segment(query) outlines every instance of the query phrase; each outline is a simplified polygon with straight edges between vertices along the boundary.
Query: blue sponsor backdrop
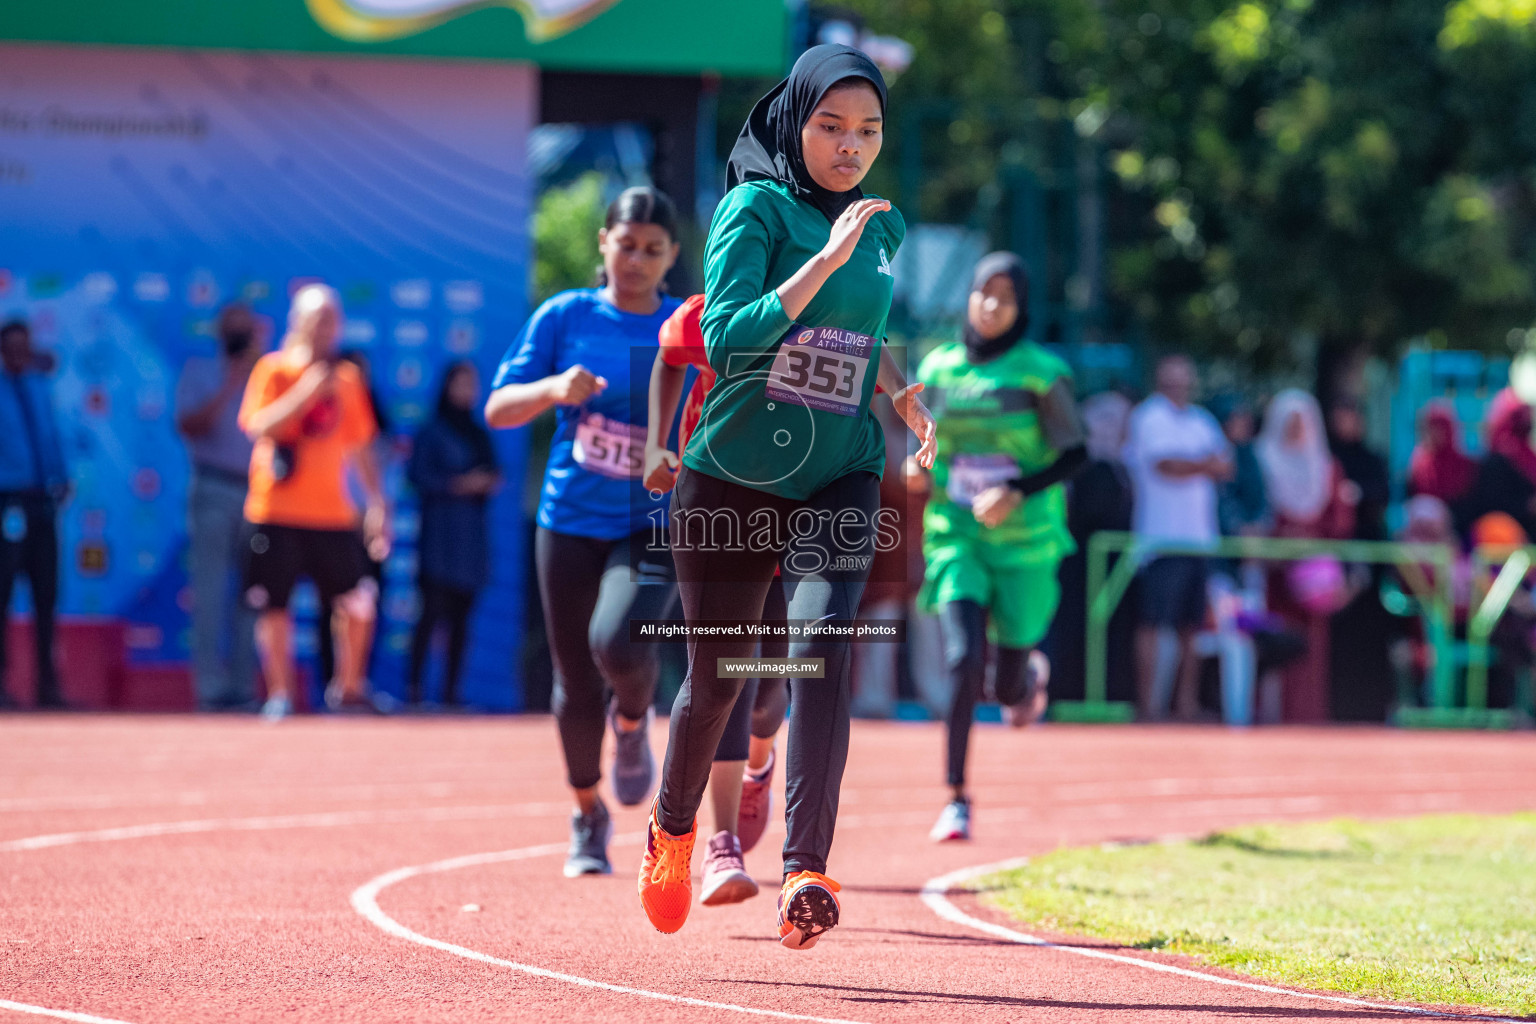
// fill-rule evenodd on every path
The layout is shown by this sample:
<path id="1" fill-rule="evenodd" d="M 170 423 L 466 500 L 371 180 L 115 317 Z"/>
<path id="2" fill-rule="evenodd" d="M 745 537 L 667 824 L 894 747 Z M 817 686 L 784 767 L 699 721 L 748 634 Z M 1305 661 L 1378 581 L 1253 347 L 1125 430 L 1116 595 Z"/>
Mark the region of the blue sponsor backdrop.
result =
<path id="1" fill-rule="evenodd" d="M 388 484 L 398 503 L 397 546 L 388 563 L 373 668 L 376 686 L 401 691 L 404 658 L 417 609 L 414 585 L 417 515 L 402 473 L 410 435 L 431 411 L 446 361 L 474 359 L 487 377 L 527 311 L 528 226 L 532 186 L 524 158 L 537 100 L 534 69 L 514 65 L 0 46 L 0 316 L 29 318 L 39 345 L 59 357 L 53 384 L 76 491 L 63 516 L 63 613 L 125 619 L 132 663 L 185 662 L 188 652 L 185 513 L 188 462 L 173 422 L 176 379 L 187 357 L 214 355 L 213 319 L 222 303 L 242 298 L 271 320 L 277 338 L 292 288 L 311 279 L 335 284 L 346 303 L 345 344 L 368 353 L 376 392 L 394 431 Z M 522 621 L 523 531 L 519 496 L 509 491 L 493 502 L 494 580 L 479 604 L 466 666 L 465 697 L 487 708 L 519 707 L 517 668 Z M 524 477 L 523 435 L 498 437 L 508 480 Z M 311 590 L 295 603 L 306 628 L 300 653 L 313 653 L 314 598 Z"/>

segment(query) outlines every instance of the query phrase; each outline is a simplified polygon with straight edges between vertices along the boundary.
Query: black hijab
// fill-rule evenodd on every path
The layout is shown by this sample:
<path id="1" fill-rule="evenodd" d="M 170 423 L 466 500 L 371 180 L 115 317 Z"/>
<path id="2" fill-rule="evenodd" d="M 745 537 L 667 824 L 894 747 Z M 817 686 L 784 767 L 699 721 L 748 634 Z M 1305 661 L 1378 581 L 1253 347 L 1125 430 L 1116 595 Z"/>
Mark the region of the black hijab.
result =
<path id="1" fill-rule="evenodd" d="M 727 189 L 750 180 L 769 180 L 782 183 L 834 222 L 848 206 L 864 197 L 859 186 L 841 193 L 825 189 L 813 180 L 804 161 L 799 135 L 823 96 L 834 84 L 852 77 L 869 81 L 878 92 L 883 117 L 887 99 L 886 85 L 878 68 L 865 53 L 844 45 L 826 44 L 813 47 L 800 56 L 788 77 L 758 101 L 751 112 L 733 148 L 728 164 Z"/>
<path id="2" fill-rule="evenodd" d="M 1027 270 L 1021 258 L 1011 252 L 1000 251 L 987 254 L 977 263 L 973 273 L 971 292 L 981 291 L 994 276 L 1005 275 L 1012 282 L 1017 302 L 1018 313 L 1013 324 L 997 338 L 983 339 L 966 315 L 963 339 L 969 361 L 973 363 L 987 362 L 1001 355 L 1013 347 L 1025 334 L 1029 325 L 1029 284 Z"/>
<path id="3" fill-rule="evenodd" d="M 496 459 L 491 437 L 474 410 L 461 407 L 454 403 L 450 396 L 450 386 L 455 376 L 470 364 L 459 362 L 450 366 L 443 377 L 437 404 L 437 417 L 450 429 L 470 445 L 476 461 L 476 468 L 496 468 Z"/>

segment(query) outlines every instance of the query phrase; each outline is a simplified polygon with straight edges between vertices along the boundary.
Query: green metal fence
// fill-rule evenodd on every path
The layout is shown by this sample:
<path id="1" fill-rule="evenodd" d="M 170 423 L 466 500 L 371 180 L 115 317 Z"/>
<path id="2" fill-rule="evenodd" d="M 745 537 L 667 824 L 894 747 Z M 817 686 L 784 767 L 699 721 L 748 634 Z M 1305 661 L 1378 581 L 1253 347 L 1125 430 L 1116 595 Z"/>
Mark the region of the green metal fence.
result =
<path id="1" fill-rule="evenodd" d="M 1170 555 L 1289 562 L 1329 555 L 1344 563 L 1397 565 L 1414 593 L 1432 651 L 1431 706 L 1400 717 L 1400 724 L 1430 726 L 1474 726 L 1492 724 L 1456 705 L 1456 680 L 1453 641 L 1452 551 L 1447 546 L 1388 542 L 1226 537 L 1208 542 L 1158 540 L 1124 532 L 1104 531 L 1091 536 L 1088 547 L 1085 700 L 1052 704 L 1052 715 L 1055 720 L 1078 722 L 1126 722 L 1135 717 L 1133 704 L 1107 700 L 1107 637 L 1110 620 L 1137 571 L 1152 558 Z M 1121 555 L 1111 570 L 1110 558 Z"/>
<path id="2" fill-rule="evenodd" d="M 1536 563 L 1536 546 L 1497 549 L 1481 548 L 1473 552 L 1476 609 L 1469 618 L 1467 629 L 1467 668 L 1464 700 L 1467 713 L 1483 717 L 1491 726 L 1512 727 L 1515 717 L 1515 712 L 1487 708 L 1488 679 L 1491 640 L 1494 630 L 1507 611 L 1520 586 Z M 1529 715 L 1535 710 L 1536 696 L 1530 692 L 1531 680 L 1526 678 L 1521 710 Z M 1485 584 L 1490 570 L 1497 565 L 1498 569 L 1491 582 Z"/>

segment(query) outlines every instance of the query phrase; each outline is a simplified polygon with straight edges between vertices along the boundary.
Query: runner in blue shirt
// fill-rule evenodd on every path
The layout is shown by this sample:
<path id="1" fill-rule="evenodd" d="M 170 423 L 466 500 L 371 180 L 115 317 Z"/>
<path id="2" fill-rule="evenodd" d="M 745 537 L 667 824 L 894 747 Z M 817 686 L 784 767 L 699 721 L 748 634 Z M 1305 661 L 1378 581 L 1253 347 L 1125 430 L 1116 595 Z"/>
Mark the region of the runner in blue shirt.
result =
<path id="1" fill-rule="evenodd" d="M 563 292 L 540 305 L 512 345 L 495 378 L 485 420 L 497 429 L 523 426 L 550 408 L 557 409 L 557 424 L 541 490 L 535 558 L 555 677 L 553 706 L 575 803 L 566 877 L 610 873 L 611 818 L 597 791 L 606 721 L 612 720 L 617 745 L 611 785 L 621 805 L 638 805 L 649 796 L 656 771 L 648 737 L 658 667 L 655 645 L 630 642 L 629 620 L 665 618 L 677 594 L 671 557 L 664 545 L 651 545 L 650 531 L 665 520 L 665 495 L 652 498 L 642 482 L 649 377 L 661 326 L 680 303 L 661 292 L 661 282 L 678 257 L 675 207 L 664 194 L 652 188 L 631 188 L 611 203 L 599 239 L 604 268 L 598 288 Z"/>

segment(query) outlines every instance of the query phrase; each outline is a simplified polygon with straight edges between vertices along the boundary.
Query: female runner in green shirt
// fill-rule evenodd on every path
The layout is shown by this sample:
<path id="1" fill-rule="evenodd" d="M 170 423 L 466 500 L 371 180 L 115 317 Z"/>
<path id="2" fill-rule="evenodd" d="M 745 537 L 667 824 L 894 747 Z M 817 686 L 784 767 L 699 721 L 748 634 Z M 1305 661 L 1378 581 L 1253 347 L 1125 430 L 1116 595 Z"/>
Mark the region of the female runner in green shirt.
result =
<path id="1" fill-rule="evenodd" d="M 791 623 L 807 620 L 814 628 L 790 639 L 790 659 L 819 659 L 823 674 L 790 678 L 793 701 L 786 760 L 787 829 L 777 935 L 787 948 L 806 949 L 839 921 L 838 884 L 825 876 L 849 734 L 849 633 L 877 544 L 894 544 L 894 525 L 881 522 L 878 486 L 886 455 L 882 429 L 869 408 L 877 380 L 922 443 L 918 461 L 932 465 L 934 422 L 882 344 L 892 293 L 891 259 L 904 236 L 904 222 L 886 200 L 864 196 L 858 186 L 879 152 L 887 99 L 883 79 L 868 57 L 850 47 L 823 45 L 802 54 L 788 78 L 756 105 L 731 155 L 727 194 L 715 214 L 705 255 L 706 305 L 701 319 L 707 356 L 718 376 L 685 449 L 673 496 L 670 533 L 684 613 L 692 631 L 715 621 L 728 632 L 690 636 L 688 673 L 673 710 L 669 745 L 639 877 L 641 904 L 658 931 L 675 932 L 685 922 L 691 901 L 691 859 L 696 815 L 718 742 L 744 679 L 721 677 L 721 661 L 752 658 L 757 639 L 744 627 L 758 623 L 776 565 L 781 565 Z"/>
<path id="2" fill-rule="evenodd" d="M 1044 637 L 1059 605 L 1058 562 L 1075 548 L 1066 524 L 1064 481 L 1087 460 L 1068 365 L 1027 338 L 1028 279 L 1022 261 L 1012 253 L 996 252 L 981 259 L 974 270 L 962 340 L 937 347 L 922 362 L 917 374 L 934 406 L 943 455 L 929 472 L 909 464 L 907 478 L 914 491 L 933 491 L 924 515 L 925 582 L 918 600 L 940 616 L 952 700 L 948 722 L 947 779 L 953 794 L 930 835 L 935 841 L 970 838 L 970 802 L 965 776 L 969 735 L 986 668 L 988 634 L 997 647 L 995 696 L 1021 723 L 1041 714 L 1048 663 L 1034 648 Z"/>

